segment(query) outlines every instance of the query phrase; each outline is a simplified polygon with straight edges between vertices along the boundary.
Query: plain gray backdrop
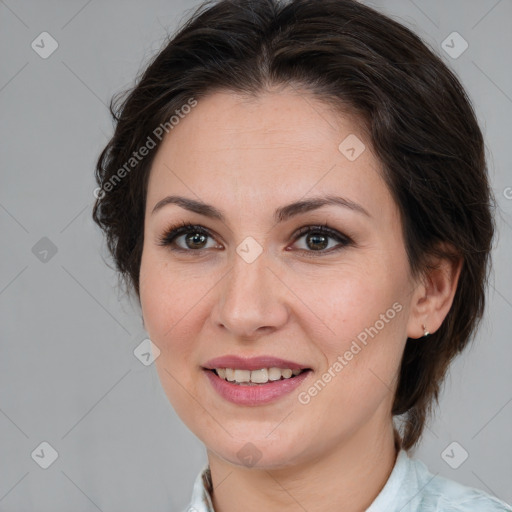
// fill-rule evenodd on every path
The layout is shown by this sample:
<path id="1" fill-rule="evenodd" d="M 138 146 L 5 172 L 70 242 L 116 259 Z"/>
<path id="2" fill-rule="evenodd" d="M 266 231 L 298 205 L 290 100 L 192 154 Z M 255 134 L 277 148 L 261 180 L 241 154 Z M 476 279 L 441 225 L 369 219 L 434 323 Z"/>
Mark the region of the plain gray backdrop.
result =
<path id="1" fill-rule="evenodd" d="M 108 257 L 102 235 L 91 219 L 96 158 L 114 131 L 107 107 L 112 95 L 132 84 L 136 74 L 198 2 L 182 0 L 71 0 L 0 0 L 0 124 L 1 156 L 0 221 L 1 231 L 0 312 L 1 355 L 0 360 L 0 511 L 104 512 L 125 511 L 177 512 L 188 504 L 194 479 L 206 459 L 204 447 L 181 422 L 163 394 L 154 365 L 144 366 L 133 352 L 146 336 L 137 307 L 118 292 L 115 272 L 107 266 Z M 490 176 L 499 207 L 493 271 L 485 318 L 472 348 L 456 360 L 448 374 L 439 408 L 414 456 L 424 461 L 431 471 L 512 502 L 512 392 L 510 320 L 512 316 L 512 191 L 510 118 L 512 114 L 512 0 L 435 1 L 383 0 L 368 3 L 417 32 L 457 73 L 473 101 L 487 141 Z M 444 49 L 453 32 L 460 34 L 449 46 L 466 50 L 455 58 Z M 458 461 L 456 470 L 447 463 L 446 448 Z"/>

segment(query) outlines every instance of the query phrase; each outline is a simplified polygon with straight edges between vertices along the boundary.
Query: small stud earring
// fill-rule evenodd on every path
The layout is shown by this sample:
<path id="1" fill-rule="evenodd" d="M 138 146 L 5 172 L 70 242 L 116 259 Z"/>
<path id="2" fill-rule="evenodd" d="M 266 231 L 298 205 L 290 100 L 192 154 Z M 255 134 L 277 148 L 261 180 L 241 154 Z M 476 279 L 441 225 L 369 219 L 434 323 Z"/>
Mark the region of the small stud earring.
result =
<path id="1" fill-rule="evenodd" d="M 422 327 L 424 331 L 423 337 L 426 337 L 430 335 L 429 331 L 427 330 L 425 325 L 423 324 L 422 323 Z"/>

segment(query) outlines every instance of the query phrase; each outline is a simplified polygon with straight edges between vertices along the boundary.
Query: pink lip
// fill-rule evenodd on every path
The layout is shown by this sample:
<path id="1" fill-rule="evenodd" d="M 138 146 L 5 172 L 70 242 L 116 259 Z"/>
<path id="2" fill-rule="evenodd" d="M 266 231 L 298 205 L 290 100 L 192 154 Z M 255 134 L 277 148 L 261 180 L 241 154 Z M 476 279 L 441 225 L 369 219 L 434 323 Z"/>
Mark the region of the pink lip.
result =
<path id="1" fill-rule="evenodd" d="M 203 369 L 205 373 L 216 392 L 225 399 L 238 405 L 252 406 L 263 405 L 276 400 L 289 393 L 295 389 L 310 375 L 311 371 L 305 371 L 294 377 L 252 386 L 235 384 L 227 381 L 220 377 L 213 370 Z M 264 368 L 268 366 L 264 365 L 253 369 Z M 242 369 L 238 364 L 237 368 Z M 279 365 L 272 365 L 278 368 Z M 216 364 L 218 360 L 213 360 Z"/>
<path id="2" fill-rule="evenodd" d="M 295 362 L 269 356 L 261 356 L 249 358 L 243 358 L 233 355 L 228 355 L 211 359 L 202 366 L 207 369 L 223 368 L 227 368 L 247 370 L 256 370 L 264 368 L 270 368 L 275 367 L 283 369 L 307 369 L 308 367 Z"/>

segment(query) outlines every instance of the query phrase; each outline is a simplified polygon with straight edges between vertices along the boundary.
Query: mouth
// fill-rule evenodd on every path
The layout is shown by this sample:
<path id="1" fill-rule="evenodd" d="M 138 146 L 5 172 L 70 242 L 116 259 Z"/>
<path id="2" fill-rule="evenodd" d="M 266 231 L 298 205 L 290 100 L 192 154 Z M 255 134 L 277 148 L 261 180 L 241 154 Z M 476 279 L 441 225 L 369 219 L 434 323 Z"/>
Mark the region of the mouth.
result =
<path id="1" fill-rule="evenodd" d="M 222 399 L 238 406 L 263 406 L 291 396 L 293 391 L 303 384 L 313 372 L 311 368 L 282 368 L 274 366 L 251 370 L 225 367 L 203 368 L 203 372 L 207 378 L 211 389 Z"/>
<path id="2" fill-rule="evenodd" d="M 274 382 L 293 379 L 306 372 L 311 372 L 310 368 L 285 368 L 273 367 L 250 370 L 235 368 L 224 368 L 220 367 L 211 369 L 204 368 L 208 371 L 213 373 L 219 378 L 236 385 L 243 386 L 259 386 Z"/>
<path id="3" fill-rule="evenodd" d="M 283 359 L 268 355 L 262 355 L 255 357 L 241 357 L 237 355 L 225 355 L 210 360 L 203 364 L 202 369 L 207 378 L 212 389 L 222 398 L 237 405 L 248 406 L 264 405 L 278 400 L 288 395 L 308 379 L 313 370 L 305 365 L 294 361 Z"/>

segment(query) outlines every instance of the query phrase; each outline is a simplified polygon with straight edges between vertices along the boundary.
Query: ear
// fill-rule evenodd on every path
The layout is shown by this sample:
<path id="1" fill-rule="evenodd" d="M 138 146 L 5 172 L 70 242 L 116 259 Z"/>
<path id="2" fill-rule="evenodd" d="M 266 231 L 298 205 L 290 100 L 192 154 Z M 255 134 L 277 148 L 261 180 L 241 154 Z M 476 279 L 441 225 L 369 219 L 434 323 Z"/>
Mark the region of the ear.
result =
<path id="1" fill-rule="evenodd" d="M 464 259 L 453 250 L 448 250 L 454 257 L 432 257 L 426 270 L 416 284 L 413 293 L 407 331 L 407 337 L 416 339 L 424 336 L 424 328 L 430 333 L 434 333 L 441 325 L 448 313 L 452 305 Z M 442 247 L 446 250 L 447 246 Z"/>

